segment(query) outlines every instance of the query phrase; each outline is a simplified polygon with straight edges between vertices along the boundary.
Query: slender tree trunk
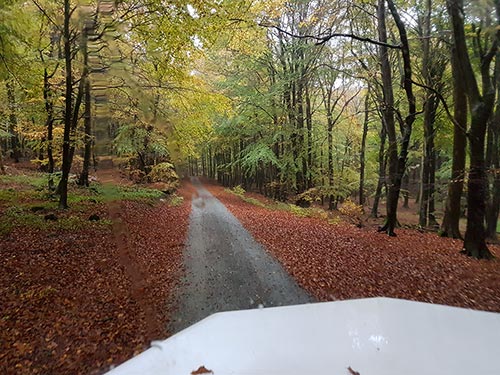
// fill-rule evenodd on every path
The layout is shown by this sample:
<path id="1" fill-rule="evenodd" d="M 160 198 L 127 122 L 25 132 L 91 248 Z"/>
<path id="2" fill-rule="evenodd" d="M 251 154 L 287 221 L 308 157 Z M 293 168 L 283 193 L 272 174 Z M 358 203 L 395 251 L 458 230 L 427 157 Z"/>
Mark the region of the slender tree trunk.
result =
<path id="1" fill-rule="evenodd" d="M 409 145 L 412 129 L 416 114 L 416 100 L 413 93 L 413 87 L 411 61 L 410 50 L 407 35 L 406 28 L 392 0 L 387 0 L 390 11 L 398 30 L 401 48 L 403 63 L 403 87 L 405 92 L 408 105 L 408 113 L 402 124 L 402 130 L 399 155 L 394 122 L 394 114 L 385 107 L 385 112 L 391 115 L 386 115 L 386 124 L 389 141 L 389 174 L 390 184 L 387 197 L 387 218 L 384 226 L 378 230 L 383 231 L 390 236 L 395 236 L 394 230 L 398 223 L 397 216 L 397 210 L 402 181 L 403 176 L 405 172 Z M 387 71 L 390 67 L 387 52 L 387 48 L 384 46 L 381 52 L 382 71 L 383 84 L 385 93 L 384 98 L 386 107 L 393 107 L 394 103 L 393 97 L 388 99 L 388 89 L 392 93 L 392 83 L 387 78 L 391 78 Z M 387 34 L 385 26 L 385 12 L 383 1 L 381 1 L 381 7 L 379 3 L 379 35 L 381 40 L 387 42 Z M 383 19 L 383 24 L 380 26 L 381 18 Z"/>
<path id="2" fill-rule="evenodd" d="M 59 208 L 64 209 L 68 208 L 67 200 L 68 196 L 68 186 L 69 174 L 71 166 L 70 154 L 71 142 L 72 112 L 73 105 L 72 104 L 72 86 L 73 82 L 72 77 L 71 35 L 70 34 L 70 19 L 71 15 L 70 10 L 70 0 L 64 0 L 64 23 L 63 30 L 64 48 L 65 70 L 65 99 L 64 122 L 64 128 L 62 152 L 62 174 L 58 189 L 58 192 L 60 196 L 59 203 Z"/>
<path id="3" fill-rule="evenodd" d="M 296 96 L 297 100 L 296 102 L 297 114 L 297 126 L 298 140 L 296 153 L 297 155 L 297 163 L 301 163 L 298 165 L 297 180 L 297 192 L 299 193 L 304 191 L 306 187 L 307 164 L 307 160 L 304 154 L 304 106 L 303 102 L 304 96 L 304 89 L 303 78 L 301 77 L 298 81 L 296 86 L 297 88 Z"/>
<path id="4" fill-rule="evenodd" d="M 397 186 L 398 160 L 397 140 L 395 127 L 393 107 L 394 109 L 394 99 L 392 83 L 392 76 L 387 47 L 383 45 L 379 47 L 379 57 L 381 65 L 381 71 L 383 91 L 383 102 L 381 110 L 383 118 L 383 123 L 388 139 L 388 148 L 389 178 L 390 182 L 387 194 L 387 211 L 386 224 L 379 230 L 386 231 L 390 236 L 394 235 L 394 229 L 397 223 L 397 202 L 399 194 L 399 189 Z M 378 31 L 379 41 L 383 43 L 387 43 L 387 38 L 385 0 L 378 0 L 377 14 L 378 20 Z"/>
<path id="5" fill-rule="evenodd" d="M 434 135 L 434 123 L 438 104 L 437 99 L 432 93 L 427 98 L 424 108 L 424 152 L 422 169 L 421 188 L 419 215 L 419 225 L 424 228 L 430 224 L 429 219 L 434 213 L 430 211 L 430 207 L 434 205 L 430 201 L 434 199 L 434 191 L 433 176 L 433 167 L 435 164 Z"/>
<path id="6" fill-rule="evenodd" d="M 445 237 L 458 238 L 462 238 L 459 227 L 459 222 L 461 215 L 461 200 L 465 176 L 466 150 L 467 139 L 466 136 L 468 109 L 467 98 L 465 86 L 465 82 L 460 72 L 458 57 L 455 47 L 452 47 L 451 56 L 451 61 L 453 81 L 454 113 L 453 142 L 452 167 L 451 178 L 448 187 L 448 192 L 443 221 L 441 227 L 441 235 Z"/>
<path id="7" fill-rule="evenodd" d="M 47 171 L 49 176 L 48 179 L 48 187 L 49 191 L 53 191 L 54 189 L 53 175 L 54 171 L 53 143 L 53 135 L 54 113 L 54 106 L 50 82 L 50 77 L 52 76 L 48 74 L 47 66 L 44 69 L 43 98 L 44 97 L 46 116 L 46 120 L 45 124 L 47 131 L 47 136 L 46 140 L 47 144 L 47 160 L 48 158 Z M 43 57 L 42 60 L 43 63 Z"/>
<path id="8" fill-rule="evenodd" d="M 485 148 L 484 141 L 485 133 L 484 125 L 488 119 L 489 115 L 486 108 L 472 110 L 471 128 L 469 140 L 470 148 L 470 167 L 468 183 L 467 205 L 467 227 L 464 242 L 464 248 L 467 254 L 476 258 L 491 258 L 492 256 L 485 242 L 486 236 L 486 232 L 484 224 L 485 220 L 486 202 L 487 192 L 484 153 Z"/>
<path id="9" fill-rule="evenodd" d="M 409 208 L 409 177 L 408 173 L 405 173 L 403 178 L 404 190 L 402 196 L 403 194 L 403 207 L 405 208 Z"/>
<path id="10" fill-rule="evenodd" d="M 309 85 L 310 84 L 306 83 L 305 90 L 306 114 L 307 138 L 307 177 L 306 186 L 308 189 L 313 186 L 312 175 L 311 171 L 313 166 L 313 158 L 312 135 L 312 118 L 311 101 L 309 91 Z"/>
<path id="11" fill-rule="evenodd" d="M 434 150 L 432 154 L 429 167 L 430 167 L 429 172 L 429 188 L 428 211 L 428 226 L 435 228 L 439 228 L 439 224 L 437 222 L 435 215 L 435 184 L 436 162 L 436 151 L 433 143 L 431 148 Z"/>
<path id="12" fill-rule="evenodd" d="M 366 137 L 367 138 L 369 118 L 369 106 L 370 84 L 368 86 L 365 98 L 365 112 L 364 117 L 362 138 L 361 142 L 360 159 L 360 166 L 359 189 L 359 204 L 363 207 L 365 203 L 364 190 L 365 168 Z"/>
<path id="13" fill-rule="evenodd" d="M 332 210 L 334 207 L 334 197 L 332 191 L 334 182 L 334 178 L 333 173 L 334 173 L 333 164 L 333 133 L 332 135 L 333 127 L 333 120 L 330 112 L 327 116 L 328 128 L 327 126 L 328 136 L 327 134 L 328 140 L 328 178 L 330 193 L 328 198 L 329 204 L 329 210 Z"/>
<path id="14" fill-rule="evenodd" d="M 432 225 L 435 226 L 436 222 L 434 214 L 435 208 L 434 194 L 435 188 L 435 175 L 436 153 L 434 145 L 435 132 L 434 126 L 437 110 L 439 103 L 437 95 L 430 90 L 426 90 L 424 110 L 424 147 L 422 167 L 422 174 L 420 194 L 419 225 L 423 227 Z M 426 0 L 425 14 L 422 20 L 422 36 L 421 41 L 423 53 L 422 60 L 422 74 L 428 87 L 434 88 L 437 92 L 440 88 L 443 74 L 447 63 L 435 56 L 431 50 L 431 19 L 433 3 L 432 0 Z"/>
<path id="15" fill-rule="evenodd" d="M 90 80 L 88 76 L 85 79 L 85 96 L 84 100 L 85 104 L 84 115 L 84 154 L 82 170 L 79 179 L 78 184 L 82 186 L 89 186 L 89 171 L 91 159 L 92 149 L 92 134 L 91 104 L 91 89 Z"/>
<path id="16" fill-rule="evenodd" d="M 486 227 L 487 237 L 495 241 L 498 239 L 497 230 L 498 218 L 500 211 L 500 53 L 497 52 L 495 63 L 495 88 L 497 93 L 495 113 L 490 120 L 488 125 L 487 148 L 487 165 L 490 177 L 489 179 L 491 187 L 487 204 L 486 213 Z"/>
<path id="17" fill-rule="evenodd" d="M 16 102 L 14 81 L 11 78 L 6 81 L 6 87 L 8 103 L 9 115 L 9 127 L 11 150 L 10 157 L 17 163 L 19 162 L 20 154 L 20 145 L 19 138 L 17 130 L 17 116 L 16 114 L 17 110 L 17 106 Z"/>
<path id="18" fill-rule="evenodd" d="M 2 147 L 0 142 L 0 174 L 5 175 L 6 173 L 6 172 L 3 160 L 3 152 Z"/>
<path id="19" fill-rule="evenodd" d="M 379 169 L 378 174 L 379 176 L 375 193 L 374 200 L 371 212 L 371 217 L 376 218 L 378 217 L 378 208 L 383 188 L 385 183 L 386 177 L 386 161 L 385 152 L 386 132 L 385 127 L 386 126 L 382 125 L 380 133 L 380 141 L 378 157 L 378 161 Z"/>

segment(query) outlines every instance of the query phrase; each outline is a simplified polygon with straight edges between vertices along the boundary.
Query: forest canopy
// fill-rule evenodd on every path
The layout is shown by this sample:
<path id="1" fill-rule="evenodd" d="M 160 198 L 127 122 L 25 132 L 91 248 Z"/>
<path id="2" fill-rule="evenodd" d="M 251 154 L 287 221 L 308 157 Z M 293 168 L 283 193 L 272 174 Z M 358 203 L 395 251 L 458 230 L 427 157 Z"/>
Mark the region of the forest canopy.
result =
<path id="1" fill-rule="evenodd" d="M 386 211 L 379 230 L 395 236 L 398 224 L 398 208 L 414 199 L 421 228 L 438 228 L 441 235 L 464 239 L 464 252 L 477 258 L 491 258 L 485 240 L 496 238 L 500 203 L 500 56 L 499 52 L 500 0 L 428 0 L 304 1 L 197 0 L 191 1 L 0 0 L 0 173 L 5 173 L 5 162 L 29 160 L 47 175 L 46 190 L 58 197 L 60 209 L 68 209 L 68 182 L 89 187 L 93 168 L 99 168 L 99 157 L 108 156 L 135 182 L 158 180 L 158 170 L 169 176 L 201 174 L 213 178 L 227 186 L 254 189 L 274 199 L 308 205 L 320 202 L 332 210 L 350 199 L 378 217 L 382 201 Z M 460 229 L 459 222 L 463 215 L 468 219 L 464 236 Z"/>

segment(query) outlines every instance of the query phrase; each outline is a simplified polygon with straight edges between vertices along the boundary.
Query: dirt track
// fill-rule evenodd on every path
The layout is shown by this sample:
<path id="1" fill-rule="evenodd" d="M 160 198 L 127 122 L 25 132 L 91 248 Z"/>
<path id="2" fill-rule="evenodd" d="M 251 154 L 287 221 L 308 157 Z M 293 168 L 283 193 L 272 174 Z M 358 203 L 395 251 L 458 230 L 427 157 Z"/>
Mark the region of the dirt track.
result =
<path id="1" fill-rule="evenodd" d="M 311 302 L 312 298 L 289 276 L 279 263 L 262 248 L 218 199 L 205 189 L 197 179 L 192 179 L 198 195 L 193 198 L 185 257 L 186 275 L 178 292 L 177 304 L 178 308 L 172 319 L 170 331 L 176 332 L 214 313 L 222 311 L 257 308 L 261 305 L 267 307 Z"/>

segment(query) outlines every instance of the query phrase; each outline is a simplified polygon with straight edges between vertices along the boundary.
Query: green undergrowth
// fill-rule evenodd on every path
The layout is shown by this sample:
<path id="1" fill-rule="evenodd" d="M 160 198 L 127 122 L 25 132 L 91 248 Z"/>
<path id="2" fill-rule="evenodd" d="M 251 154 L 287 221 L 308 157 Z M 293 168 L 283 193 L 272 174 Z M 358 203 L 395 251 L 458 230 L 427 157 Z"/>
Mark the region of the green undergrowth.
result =
<path id="1" fill-rule="evenodd" d="M 165 195 L 162 191 L 143 187 L 131 186 L 132 187 L 109 184 L 96 184 L 87 189 L 90 195 L 82 194 L 77 194 L 73 196 L 73 199 L 80 199 L 84 200 L 89 199 L 93 199 L 99 202 L 107 202 L 119 200 L 147 200 L 152 201 L 157 200 Z M 82 191 L 86 189 L 78 189 Z"/>
<path id="2" fill-rule="evenodd" d="M 328 214 L 323 210 L 319 208 L 306 208 L 300 207 L 294 204 L 284 202 L 274 201 L 271 203 L 265 203 L 259 200 L 245 195 L 245 190 L 241 186 L 237 186 L 232 189 L 225 189 L 225 191 L 237 196 L 246 202 L 254 205 L 272 210 L 277 210 L 289 212 L 299 217 L 311 217 L 323 219 L 328 219 Z"/>
<path id="3" fill-rule="evenodd" d="M 136 186 L 121 186 L 108 183 L 103 184 L 95 183 L 88 188 L 80 187 L 73 182 L 69 186 L 68 200 L 69 210 L 58 210 L 58 196 L 48 190 L 48 178 L 47 174 L 34 173 L 32 174 L 0 176 L 0 236 L 10 233 L 14 227 L 29 227 L 44 230 L 64 230 L 71 231 L 83 229 L 87 227 L 104 226 L 110 225 L 111 221 L 104 218 L 94 221 L 89 221 L 89 216 L 95 213 L 96 204 L 127 200 L 132 201 L 139 201 L 150 204 L 156 204 L 165 194 L 159 190 Z M 168 197 L 168 204 L 174 206 L 182 204 L 183 198 L 173 194 Z M 56 220 L 45 219 L 48 214 L 56 215 Z"/>
<path id="4" fill-rule="evenodd" d="M 5 235 L 11 232 L 16 227 L 28 227 L 47 231 L 58 230 L 72 231 L 81 230 L 91 226 L 102 226 L 100 227 L 111 225 L 111 221 L 106 219 L 102 219 L 96 222 L 87 221 L 87 218 L 76 215 L 63 216 L 54 221 L 50 220 L 45 220 L 45 215 L 31 212 L 30 210 L 23 207 L 12 206 L 6 209 L 0 219 L 0 235 Z"/>
<path id="5" fill-rule="evenodd" d="M 0 175 L 0 184 L 13 184 L 23 186 L 23 185 L 27 188 L 31 187 L 37 189 L 43 189 L 47 186 L 48 182 L 48 175 L 40 173 L 31 173 L 33 174 L 9 175 Z"/>
<path id="6" fill-rule="evenodd" d="M 174 207 L 176 207 L 182 205 L 184 201 L 184 198 L 181 196 L 176 195 L 178 194 L 173 193 L 169 195 L 168 200 L 167 202 L 169 206 Z"/>
<path id="7" fill-rule="evenodd" d="M 253 205 L 265 208 L 269 208 L 269 206 L 262 202 L 256 199 L 251 197 L 247 197 L 245 194 L 245 190 L 240 186 L 239 185 L 231 189 L 228 188 L 224 190 L 227 192 L 233 194 L 237 196 L 244 201 Z"/>

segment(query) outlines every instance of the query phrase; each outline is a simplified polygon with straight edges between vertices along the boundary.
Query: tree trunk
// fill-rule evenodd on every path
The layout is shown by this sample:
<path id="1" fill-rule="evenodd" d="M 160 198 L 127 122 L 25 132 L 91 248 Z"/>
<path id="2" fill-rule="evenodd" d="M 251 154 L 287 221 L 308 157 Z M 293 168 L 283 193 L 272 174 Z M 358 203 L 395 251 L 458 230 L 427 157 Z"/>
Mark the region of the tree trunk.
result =
<path id="1" fill-rule="evenodd" d="M 363 207 L 365 203 L 364 190 L 365 166 L 366 139 L 367 138 L 369 118 L 369 106 L 370 84 L 368 86 L 365 98 L 365 112 L 364 117 L 362 138 L 361 142 L 360 159 L 359 195 L 359 204 Z"/>
<path id="2" fill-rule="evenodd" d="M 459 228 L 459 222 L 461 214 L 461 200 L 465 178 L 466 148 L 467 140 L 466 135 L 468 112 L 467 98 L 464 80 L 460 73 L 459 58 L 455 47 L 452 47 L 451 56 L 451 61 L 453 81 L 454 115 L 453 140 L 452 170 L 451 175 L 451 179 L 448 186 L 448 192 L 443 221 L 441 227 L 441 235 L 445 237 L 458 238 L 462 238 Z"/>
<path id="3" fill-rule="evenodd" d="M 385 127 L 386 126 L 382 125 L 380 133 L 380 142 L 378 156 L 378 161 L 379 169 L 378 174 L 379 176 L 375 193 L 374 200 L 371 212 L 371 217 L 376 218 L 378 217 L 378 208 L 382 192 L 382 189 L 384 186 L 386 178 L 386 161 L 385 152 L 386 132 Z"/>
<path id="4" fill-rule="evenodd" d="M 333 127 L 333 120 L 331 114 L 327 114 L 327 119 L 328 125 L 327 129 L 328 133 L 327 137 L 328 147 L 328 177 L 329 187 L 330 193 L 328 199 L 329 204 L 328 209 L 333 211 L 334 205 L 334 197 L 332 192 L 334 181 L 333 172 L 333 133 L 332 135 Z"/>
<path id="5" fill-rule="evenodd" d="M 429 222 L 429 216 L 434 214 L 429 208 L 434 205 L 430 201 L 434 199 L 434 191 L 433 176 L 433 165 L 435 165 L 435 161 L 434 138 L 435 134 L 434 129 L 434 123 L 438 104 L 437 99 L 434 94 L 428 94 L 424 109 L 424 121 L 423 125 L 424 131 L 424 152 L 422 169 L 421 188 L 419 215 L 419 224 L 421 227 L 425 227 L 432 223 Z"/>
<path id="6" fill-rule="evenodd" d="M 48 73 L 47 66 L 44 69 L 44 74 L 43 95 L 45 104 L 46 116 L 46 123 L 45 121 L 47 132 L 47 159 L 48 157 L 47 171 L 49 176 L 48 179 L 48 187 L 49 191 L 53 191 L 54 189 L 53 175 L 54 171 L 53 143 L 54 106 L 50 84 L 50 77 Z"/>
<path id="7" fill-rule="evenodd" d="M 0 142 L 0 174 L 5 175 L 6 173 L 6 172 L 3 160 L 3 151 Z"/>
<path id="8" fill-rule="evenodd" d="M 386 124 L 389 141 L 389 174 L 390 184 L 387 197 L 387 217 L 385 225 L 378 231 L 384 231 L 390 236 L 395 236 L 394 230 L 398 223 L 397 216 L 397 210 L 402 181 L 403 176 L 405 172 L 409 145 L 412 129 L 416 114 L 416 100 L 413 93 L 413 87 L 411 61 L 410 52 L 406 29 L 392 0 L 387 1 L 392 17 L 396 24 L 398 30 L 403 61 L 403 86 L 406 96 L 408 107 L 408 113 L 401 125 L 401 133 L 400 150 L 398 156 L 398 151 L 393 111 L 389 114 L 387 108 L 385 110 L 386 114 Z M 390 68 L 387 52 L 387 48 L 384 45 L 385 53 L 381 53 L 382 72 L 384 91 L 390 88 L 391 96 L 392 94 L 392 82 L 388 81 L 387 69 Z M 387 34 L 384 20 L 381 28 L 379 24 L 379 35 L 385 43 L 387 40 Z M 394 103 L 393 97 L 386 101 L 387 97 L 385 94 L 384 99 L 386 107 L 392 107 Z M 383 1 L 381 1 L 382 5 L 377 8 L 382 9 L 379 19 L 385 17 L 385 9 L 383 9 Z"/>
<path id="9" fill-rule="evenodd" d="M 9 127 L 11 150 L 10 155 L 13 160 L 17 163 L 19 162 L 20 154 L 20 145 L 19 138 L 17 130 L 17 117 L 16 113 L 17 111 L 17 107 L 15 95 L 15 90 L 14 83 L 12 79 L 8 79 L 6 82 L 6 87 L 8 103 L 9 117 Z"/>
<path id="10" fill-rule="evenodd" d="M 312 153 L 313 155 L 312 140 L 312 113 L 310 96 L 309 91 L 309 86 L 306 82 L 305 91 L 306 113 L 307 139 L 307 167 L 306 184 L 306 188 L 308 189 L 313 187 L 312 175 L 311 171 L 313 166 L 312 167 L 313 160 Z"/>
<path id="11" fill-rule="evenodd" d="M 435 133 L 434 126 L 437 110 L 439 103 L 436 93 L 429 89 L 425 93 L 424 118 L 424 147 L 422 169 L 421 190 L 419 216 L 419 225 L 422 227 L 437 225 L 434 214 L 435 208 L 434 196 L 435 186 L 435 174 L 436 154 L 434 144 Z M 443 74 L 447 63 L 445 59 L 440 59 L 434 51 L 431 51 L 431 28 L 432 0 L 426 0 L 425 16 L 422 19 L 422 36 L 421 41 L 423 53 L 422 56 L 422 74 L 428 87 L 432 88 L 437 91 L 440 90 Z"/>
<path id="12" fill-rule="evenodd" d="M 84 156 L 82 170 L 79 178 L 78 185 L 89 187 L 89 171 L 91 159 L 92 147 L 92 134 L 91 130 L 92 126 L 91 111 L 91 89 L 90 80 L 87 74 L 85 78 L 85 96 L 84 100 L 85 104 L 84 115 Z"/>
<path id="13" fill-rule="evenodd" d="M 467 197 L 467 227 L 464 242 L 464 252 L 468 255 L 479 259 L 484 258 L 488 259 L 493 257 L 486 244 L 485 211 L 487 192 L 485 164 L 484 152 L 487 123 L 490 117 L 494 103 L 495 92 L 490 77 L 490 64 L 498 48 L 498 40 L 495 36 L 489 53 L 481 58 L 482 96 L 480 93 L 475 74 L 471 65 L 465 37 L 463 9 L 463 0 L 447 0 L 447 6 L 451 21 L 454 43 L 457 54 L 460 72 L 465 82 L 466 93 L 471 111 L 471 125 L 469 133 L 470 155 L 470 166 Z"/>
<path id="14" fill-rule="evenodd" d="M 383 45 L 379 47 L 379 60 L 380 58 L 383 95 L 383 102 L 381 110 L 383 122 L 388 139 L 388 148 L 389 178 L 390 182 L 387 194 L 387 211 L 386 224 L 379 230 L 385 231 L 391 236 L 395 235 L 394 230 L 397 223 L 397 202 L 399 194 L 399 189 L 397 185 L 398 159 L 397 141 L 394 118 L 394 99 L 392 83 L 392 75 L 388 52 L 388 48 Z M 378 0 L 377 12 L 378 22 L 378 31 L 379 41 L 383 43 L 387 43 L 387 37 L 385 4 L 385 0 Z"/>
<path id="15" fill-rule="evenodd" d="M 71 165 L 70 154 L 71 143 L 72 111 L 72 93 L 73 91 L 72 86 L 73 82 L 72 77 L 71 35 L 70 34 L 70 19 L 71 15 L 70 10 L 70 0 L 64 0 L 64 23 L 63 30 L 64 48 L 65 70 L 65 99 L 64 122 L 64 128 L 62 152 L 62 176 L 58 188 L 58 192 L 60 196 L 59 201 L 59 208 L 64 209 L 68 208 L 67 200 L 68 196 L 68 182 Z"/>
<path id="16" fill-rule="evenodd" d="M 486 209 L 486 232 L 487 237 L 495 241 L 498 239 L 497 230 L 498 219 L 500 208 L 500 53 L 497 52 L 495 63 L 495 86 L 497 93 L 495 112 L 488 125 L 487 146 L 487 166 L 489 171 L 490 191 Z"/>
<path id="17" fill-rule="evenodd" d="M 485 242 L 486 236 L 486 231 L 484 226 L 485 218 L 485 206 L 487 194 L 486 177 L 484 154 L 485 146 L 484 142 L 485 136 L 485 125 L 488 120 L 489 115 L 488 110 L 484 104 L 478 108 L 472 110 L 471 126 L 469 139 L 470 149 L 470 167 L 468 183 L 467 206 L 467 227 L 464 242 L 464 249 L 467 255 L 480 259 L 484 258 L 488 259 L 493 257 Z"/>
<path id="18" fill-rule="evenodd" d="M 409 177 L 408 173 L 405 173 L 403 179 L 404 186 L 403 197 L 403 208 L 409 208 Z"/>

